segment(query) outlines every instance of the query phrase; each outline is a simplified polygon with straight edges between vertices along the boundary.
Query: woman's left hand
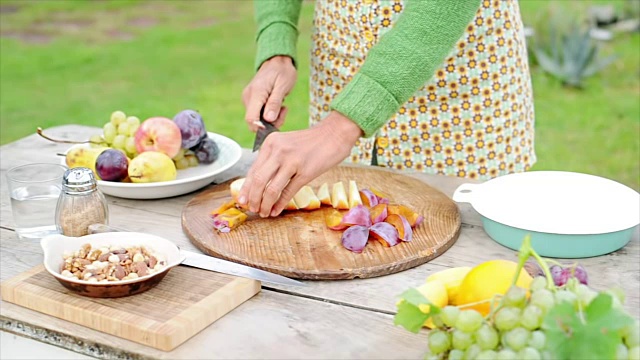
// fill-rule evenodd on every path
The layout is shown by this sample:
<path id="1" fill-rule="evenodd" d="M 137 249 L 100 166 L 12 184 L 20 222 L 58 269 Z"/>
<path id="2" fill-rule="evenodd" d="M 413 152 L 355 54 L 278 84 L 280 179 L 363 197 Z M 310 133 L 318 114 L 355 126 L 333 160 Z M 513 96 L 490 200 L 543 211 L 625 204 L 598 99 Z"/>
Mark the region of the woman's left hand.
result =
<path id="1" fill-rule="evenodd" d="M 338 112 L 333 111 L 321 122 L 315 126 L 304 130 L 270 134 L 262 145 L 257 158 L 248 173 L 238 197 L 238 202 L 242 205 L 248 205 L 250 211 L 257 213 L 262 217 L 277 216 L 298 191 L 303 186 L 332 167 L 338 164 L 348 156 L 359 137 L 363 135 L 362 130 L 353 122 Z"/>

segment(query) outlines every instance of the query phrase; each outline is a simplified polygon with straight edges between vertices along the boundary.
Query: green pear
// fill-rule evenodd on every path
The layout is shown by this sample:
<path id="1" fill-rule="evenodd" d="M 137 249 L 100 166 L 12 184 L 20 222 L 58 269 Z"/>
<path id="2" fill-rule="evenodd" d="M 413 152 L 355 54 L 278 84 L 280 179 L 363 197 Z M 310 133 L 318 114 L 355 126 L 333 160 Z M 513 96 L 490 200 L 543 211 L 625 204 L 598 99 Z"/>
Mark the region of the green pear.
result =
<path id="1" fill-rule="evenodd" d="M 145 151 L 134 158 L 131 161 L 128 168 L 128 173 L 129 177 L 133 183 L 144 183 L 168 181 L 175 180 L 177 175 L 177 170 L 173 161 L 170 157 L 163 153 L 154 151 Z"/>

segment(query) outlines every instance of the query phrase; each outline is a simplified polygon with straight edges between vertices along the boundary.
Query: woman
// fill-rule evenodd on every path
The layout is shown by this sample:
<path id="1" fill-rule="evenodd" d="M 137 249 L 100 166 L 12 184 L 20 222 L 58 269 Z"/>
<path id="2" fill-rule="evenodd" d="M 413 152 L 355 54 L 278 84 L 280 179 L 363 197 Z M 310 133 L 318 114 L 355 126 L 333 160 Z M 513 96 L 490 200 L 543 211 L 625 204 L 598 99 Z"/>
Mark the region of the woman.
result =
<path id="1" fill-rule="evenodd" d="M 525 171 L 535 162 L 533 103 L 524 34 L 517 0 L 317 0 L 315 10 L 310 85 L 310 129 L 269 135 L 248 175 L 238 201 L 263 216 L 277 216 L 301 187 L 330 168 L 344 161 L 477 179 L 487 179 L 509 173 Z M 264 118 L 280 127 L 287 113 L 282 103 L 296 81 L 296 45 L 301 0 L 255 1 L 256 18 L 258 23 L 256 74 L 243 93 L 247 123 L 252 131 L 258 130 L 261 109 L 264 105 Z"/>

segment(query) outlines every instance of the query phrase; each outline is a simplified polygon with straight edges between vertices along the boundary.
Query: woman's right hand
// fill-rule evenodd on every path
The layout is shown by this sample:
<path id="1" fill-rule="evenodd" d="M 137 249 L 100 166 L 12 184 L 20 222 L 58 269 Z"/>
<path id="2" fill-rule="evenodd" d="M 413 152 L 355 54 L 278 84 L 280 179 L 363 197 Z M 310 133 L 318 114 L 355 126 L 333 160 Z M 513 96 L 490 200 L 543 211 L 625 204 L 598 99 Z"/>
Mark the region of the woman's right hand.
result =
<path id="1" fill-rule="evenodd" d="M 252 80 L 245 88 L 242 95 L 243 102 L 246 110 L 245 119 L 251 131 L 256 132 L 261 125 L 259 121 L 262 107 L 265 107 L 263 116 L 265 120 L 271 122 L 278 128 L 283 124 L 286 111 L 282 106 L 285 98 L 289 93 L 295 84 L 297 77 L 297 71 L 291 58 L 287 56 L 275 56 L 264 62 L 261 66 Z"/>

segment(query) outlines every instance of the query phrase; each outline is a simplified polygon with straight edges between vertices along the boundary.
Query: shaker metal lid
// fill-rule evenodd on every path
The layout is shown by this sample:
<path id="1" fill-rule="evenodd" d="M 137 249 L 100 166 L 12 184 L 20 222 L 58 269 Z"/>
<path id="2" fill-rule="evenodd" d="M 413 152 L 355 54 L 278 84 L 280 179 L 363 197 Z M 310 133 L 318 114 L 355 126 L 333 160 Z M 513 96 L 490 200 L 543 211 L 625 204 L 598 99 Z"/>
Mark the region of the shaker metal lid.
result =
<path id="1" fill-rule="evenodd" d="M 92 171 L 88 168 L 82 167 L 67 169 L 62 180 L 63 189 L 68 193 L 78 193 L 92 191 L 96 189 L 97 185 L 95 178 Z"/>

